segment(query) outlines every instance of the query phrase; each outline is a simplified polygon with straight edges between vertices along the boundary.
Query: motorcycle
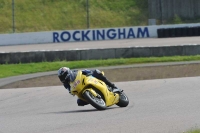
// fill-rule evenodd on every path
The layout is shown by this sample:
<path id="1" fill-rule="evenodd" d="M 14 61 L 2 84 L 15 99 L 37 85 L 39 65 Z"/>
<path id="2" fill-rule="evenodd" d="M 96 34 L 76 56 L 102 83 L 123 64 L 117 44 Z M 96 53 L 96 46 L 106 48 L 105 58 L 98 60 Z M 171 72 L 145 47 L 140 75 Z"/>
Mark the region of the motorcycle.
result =
<path id="1" fill-rule="evenodd" d="M 76 79 L 72 82 L 70 82 L 71 89 L 71 93 L 72 95 L 76 95 L 78 98 L 89 103 L 90 104 L 95 108 L 99 110 L 105 110 L 106 108 L 116 104 L 117 106 L 121 107 L 125 107 L 129 104 L 129 100 L 125 93 L 120 89 L 115 89 L 113 90 L 109 87 L 102 81 L 90 75 L 84 75 L 80 69 L 77 73 Z M 104 74 L 104 72 L 101 73 Z"/>

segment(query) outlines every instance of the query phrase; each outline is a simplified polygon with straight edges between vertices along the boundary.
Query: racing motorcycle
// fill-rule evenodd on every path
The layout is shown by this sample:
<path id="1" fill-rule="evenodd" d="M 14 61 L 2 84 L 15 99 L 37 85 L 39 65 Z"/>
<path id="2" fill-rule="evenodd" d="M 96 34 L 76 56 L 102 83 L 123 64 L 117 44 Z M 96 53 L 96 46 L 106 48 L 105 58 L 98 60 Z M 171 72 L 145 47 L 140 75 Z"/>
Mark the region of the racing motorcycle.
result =
<path id="1" fill-rule="evenodd" d="M 129 104 L 129 100 L 125 93 L 124 94 L 123 90 L 117 88 L 117 89 L 112 90 L 112 88 L 108 87 L 104 82 L 90 75 L 84 75 L 80 69 L 77 73 L 76 79 L 72 82 L 70 82 L 71 90 L 71 94 L 74 95 L 75 95 L 82 100 L 87 102 L 93 106 L 95 108 L 99 110 L 104 110 L 108 107 L 116 104 L 117 106 L 121 107 L 125 107 Z M 101 73 L 104 74 L 104 72 Z"/>

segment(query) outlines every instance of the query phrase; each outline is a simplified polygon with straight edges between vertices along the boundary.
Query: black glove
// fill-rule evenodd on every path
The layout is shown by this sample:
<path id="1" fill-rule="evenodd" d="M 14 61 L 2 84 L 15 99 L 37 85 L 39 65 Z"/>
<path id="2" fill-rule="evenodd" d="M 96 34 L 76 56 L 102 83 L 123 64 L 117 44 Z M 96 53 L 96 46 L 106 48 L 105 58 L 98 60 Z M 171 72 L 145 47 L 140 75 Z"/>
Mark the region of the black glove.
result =
<path id="1" fill-rule="evenodd" d="M 92 75 L 92 72 L 82 72 L 82 74 L 88 76 Z"/>

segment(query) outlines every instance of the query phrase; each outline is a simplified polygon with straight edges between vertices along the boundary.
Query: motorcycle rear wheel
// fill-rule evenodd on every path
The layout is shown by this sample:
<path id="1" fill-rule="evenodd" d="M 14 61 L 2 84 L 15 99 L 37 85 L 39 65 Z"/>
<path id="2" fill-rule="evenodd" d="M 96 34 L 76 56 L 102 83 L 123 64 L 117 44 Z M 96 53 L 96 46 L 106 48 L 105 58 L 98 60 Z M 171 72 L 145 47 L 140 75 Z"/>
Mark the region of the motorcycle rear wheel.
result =
<path id="1" fill-rule="evenodd" d="M 123 92 L 119 93 L 118 93 L 120 97 L 119 100 L 119 102 L 115 105 L 118 105 L 120 107 L 125 107 L 129 104 L 129 100 L 125 93 Z"/>
<path id="2" fill-rule="evenodd" d="M 94 107 L 99 110 L 105 110 L 107 108 L 105 102 L 101 97 L 97 97 L 93 96 L 91 92 L 89 91 L 85 91 L 83 94 L 84 98 Z"/>

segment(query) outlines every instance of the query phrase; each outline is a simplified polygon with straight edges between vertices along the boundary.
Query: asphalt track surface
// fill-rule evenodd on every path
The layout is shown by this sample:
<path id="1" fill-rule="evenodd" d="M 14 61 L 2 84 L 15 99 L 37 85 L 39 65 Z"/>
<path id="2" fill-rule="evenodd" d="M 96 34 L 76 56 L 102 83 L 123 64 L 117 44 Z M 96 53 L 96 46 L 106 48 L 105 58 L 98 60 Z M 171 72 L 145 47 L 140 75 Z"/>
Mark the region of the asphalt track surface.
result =
<path id="1" fill-rule="evenodd" d="M 112 106 L 104 111 L 98 111 L 90 105 L 79 107 L 76 103 L 76 97 L 71 96 L 62 86 L 58 86 L 34 88 L 12 89 L 6 89 L 0 90 L 0 133 L 180 133 L 189 129 L 200 126 L 200 106 L 199 102 L 200 92 L 199 85 L 200 87 L 200 77 L 193 77 L 189 78 L 150 80 L 127 82 L 118 82 L 116 83 L 118 87 L 122 88 L 129 98 L 130 102 L 129 107 L 121 108 L 117 106 Z"/>
<path id="2" fill-rule="evenodd" d="M 200 42 L 199 37 L 182 37 L 180 38 L 156 38 L 152 38 L 134 39 L 130 39 L 105 41 L 96 41 L 76 42 L 61 43 L 41 44 L 34 44 L 22 45 L 4 46 L 0 46 L 0 53 L 9 52 L 17 52 L 36 51 L 41 51 L 48 50 L 53 51 L 57 50 L 82 49 L 89 49 L 108 48 L 113 48 L 132 47 L 141 47 L 156 46 L 160 46 L 179 45 L 189 45 L 187 44 L 193 45 L 200 44 Z"/>
<path id="3" fill-rule="evenodd" d="M 128 97 L 129 97 L 130 103 L 128 107 L 122 108 L 115 106 L 110 107 L 104 111 L 98 111 L 90 105 L 82 107 L 77 106 L 76 101 L 77 98 L 72 96 L 61 86 L 55 86 L 32 88 L 10 89 L 0 89 L 0 133 L 61 133 L 65 132 L 70 133 L 178 133 L 186 131 L 192 128 L 196 128 L 200 127 L 200 106 L 199 102 L 200 92 L 199 85 L 200 87 L 200 77 L 191 77 L 189 78 L 175 78 L 169 79 L 149 80 L 126 82 L 117 82 L 116 85 L 124 90 Z M 49 44 L 45 44 L 39 49 L 43 49 Z M 198 44 L 197 39 L 196 42 L 190 44 Z M 150 42 L 150 40 L 143 39 L 147 42 Z M 164 41 L 163 39 L 163 44 L 167 44 Z M 145 44 L 145 42 L 141 42 L 141 44 Z M 10 48 L 16 46 L 9 46 Z M 25 45 L 19 45 L 20 47 Z"/>

